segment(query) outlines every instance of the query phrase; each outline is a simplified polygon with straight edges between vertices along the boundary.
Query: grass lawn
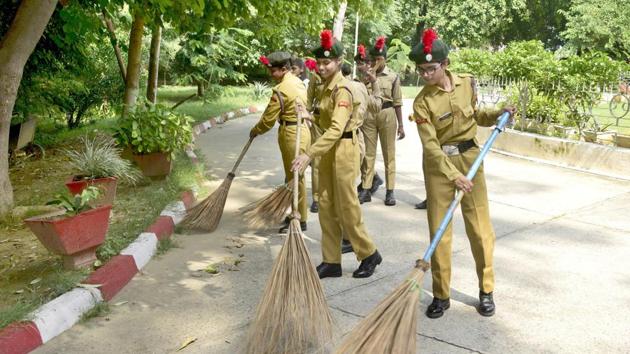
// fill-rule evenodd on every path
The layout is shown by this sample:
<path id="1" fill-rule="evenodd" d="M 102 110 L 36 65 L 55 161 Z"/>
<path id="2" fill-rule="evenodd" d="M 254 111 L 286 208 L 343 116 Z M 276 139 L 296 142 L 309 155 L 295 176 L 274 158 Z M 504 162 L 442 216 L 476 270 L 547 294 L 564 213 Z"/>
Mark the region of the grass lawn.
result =
<path id="1" fill-rule="evenodd" d="M 60 257 L 47 251 L 23 223 L 21 219 L 38 214 L 27 211 L 25 215 L 8 217 L 0 221 L 0 328 L 22 318 L 42 304 L 74 288 L 90 271 L 67 271 L 62 269 Z M 205 180 L 203 169 L 192 165 L 184 153 L 175 154 L 173 173 L 167 178 L 159 181 L 145 179 L 135 186 L 119 185 L 105 242 L 97 251 L 98 258 L 103 263 L 123 249 L 150 225 L 168 203 L 178 199 L 181 192 L 195 185 L 203 185 Z M 14 190 L 15 206 L 28 210 L 33 206 L 40 206 L 66 190 L 64 182 L 74 172 L 69 167 L 62 149 L 71 149 L 78 146 L 78 138 L 86 134 L 98 133 L 112 133 L 116 125 L 116 117 L 92 120 L 77 129 L 69 130 L 55 122 L 43 121 L 38 127 L 35 141 L 45 148 L 45 157 L 37 159 L 25 157 L 16 159 L 10 169 L 10 176 Z M 190 100 L 180 106 L 178 110 L 189 114 L 199 121 L 233 109 L 261 103 L 251 100 L 251 88 L 228 87 L 224 96 L 213 100 Z M 158 101 L 169 106 L 197 91 L 195 87 L 164 87 L 159 90 Z M 175 245 L 164 245 L 162 252 Z"/>
<path id="2" fill-rule="evenodd" d="M 187 101 L 175 110 L 190 115 L 197 121 L 202 121 L 218 115 L 224 112 L 253 105 L 259 105 L 267 102 L 268 98 L 261 100 L 255 100 L 252 95 L 252 89 L 249 87 L 237 87 L 229 86 L 222 89 L 221 97 L 214 99 L 201 99 L 196 97 Z M 158 102 L 162 103 L 168 106 L 172 106 L 181 100 L 197 92 L 196 87 L 190 86 L 185 87 L 177 86 L 163 86 L 158 91 Z"/>

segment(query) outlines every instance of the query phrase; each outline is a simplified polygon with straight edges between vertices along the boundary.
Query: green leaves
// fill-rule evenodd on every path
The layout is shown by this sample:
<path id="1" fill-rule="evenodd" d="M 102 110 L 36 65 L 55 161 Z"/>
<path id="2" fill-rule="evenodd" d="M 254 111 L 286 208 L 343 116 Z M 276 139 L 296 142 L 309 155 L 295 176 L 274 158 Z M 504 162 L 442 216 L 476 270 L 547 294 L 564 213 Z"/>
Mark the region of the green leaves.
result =
<path id="1" fill-rule="evenodd" d="M 114 135 L 120 145 L 129 146 L 137 153 L 144 154 L 156 152 L 163 152 L 170 153 L 181 149 L 192 142 L 192 133 L 191 122 L 194 121 L 190 117 L 173 111 L 161 105 L 153 105 L 145 103 L 140 105 L 124 119 L 121 120 L 120 127 Z"/>
<path id="2" fill-rule="evenodd" d="M 77 215 L 83 212 L 92 208 L 89 204 L 90 202 L 95 200 L 101 195 L 101 191 L 96 186 L 90 186 L 83 190 L 81 194 L 77 194 L 73 196 L 65 195 L 57 195 L 56 198 L 45 204 L 50 205 L 56 205 L 60 206 L 66 210 L 66 214 L 72 216 Z"/>

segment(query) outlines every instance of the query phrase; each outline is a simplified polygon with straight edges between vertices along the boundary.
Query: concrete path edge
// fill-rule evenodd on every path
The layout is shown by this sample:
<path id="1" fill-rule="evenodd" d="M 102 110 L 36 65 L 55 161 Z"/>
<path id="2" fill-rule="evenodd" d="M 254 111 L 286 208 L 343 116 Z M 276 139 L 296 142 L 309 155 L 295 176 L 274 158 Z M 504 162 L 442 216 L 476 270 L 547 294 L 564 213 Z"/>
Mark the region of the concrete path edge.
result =
<path id="1" fill-rule="evenodd" d="M 156 254 L 158 242 L 171 237 L 177 224 L 181 222 L 187 210 L 195 204 L 196 198 L 195 193 L 189 190 L 182 193 L 179 201 L 168 204 L 165 208 L 150 226 L 136 238 L 136 240 L 102 266 L 93 272 L 79 286 L 41 306 L 30 315 L 31 320 L 15 322 L 0 330 L 0 354 L 22 354 L 29 353 L 75 325 L 83 315 L 92 309 L 100 302 L 109 301 L 128 284 L 131 280 L 151 259 Z M 230 120 L 246 115 L 257 112 L 258 108 L 253 105 L 224 113 L 196 124 L 193 128 L 193 138 Z M 187 155 L 195 165 L 200 162 L 193 149 L 193 144 L 185 149 Z"/>

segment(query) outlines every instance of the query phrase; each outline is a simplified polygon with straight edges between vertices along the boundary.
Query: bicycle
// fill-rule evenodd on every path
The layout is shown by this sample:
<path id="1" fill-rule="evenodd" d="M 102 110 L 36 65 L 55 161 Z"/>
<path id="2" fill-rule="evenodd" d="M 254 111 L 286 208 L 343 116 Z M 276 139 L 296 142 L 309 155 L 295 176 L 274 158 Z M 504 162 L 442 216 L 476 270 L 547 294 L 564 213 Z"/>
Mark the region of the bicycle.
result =
<path id="1" fill-rule="evenodd" d="M 616 120 L 616 125 L 619 125 L 619 120 L 625 117 L 630 111 L 630 79 L 626 82 L 621 82 L 619 85 L 619 92 L 612 97 L 609 103 L 609 110 L 611 114 Z"/>

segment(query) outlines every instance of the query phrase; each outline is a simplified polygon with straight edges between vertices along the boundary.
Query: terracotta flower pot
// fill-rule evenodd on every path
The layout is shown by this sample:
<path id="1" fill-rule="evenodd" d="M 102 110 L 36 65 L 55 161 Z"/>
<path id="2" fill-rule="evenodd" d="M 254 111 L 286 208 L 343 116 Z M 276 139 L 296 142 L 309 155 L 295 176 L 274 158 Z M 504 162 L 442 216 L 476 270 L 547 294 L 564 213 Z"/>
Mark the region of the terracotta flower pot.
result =
<path id="1" fill-rule="evenodd" d="M 629 148 L 630 148 L 630 136 L 618 134 L 615 138 L 615 142 L 618 147 Z"/>
<path id="2" fill-rule="evenodd" d="M 96 259 L 95 249 L 104 242 L 108 228 L 111 205 L 107 205 L 86 211 L 75 216 L 68 216 L 58 213 L 48 214 L 23 220 L 25 223 L 49 251 L 63 256 L 64 269 L 75 269 L 92 265 Z"/>
<path id="3" fill-rule="evenodd" d="M 141 154 L 134 154 L 133 157 L 134 161 L 139 167 L 145 176 L 153 178 L 163 178 L 170 174 L 172 167 L 172 159 L 170 153 L 163 153 L 159 153 Z"/>
<path id="4" fill-rule="evenodd" d="M 94 179 L 83 179 L 79 176 L 73 176 L 66 182 L 66 186 L 72 195 L 80 194 L 83 190 L 89 186 L 97 186 L 101 191 L 101 196 L 89 204 L 94 207 L 106 205 L 112 205 L 115 199 L 117 186 L 117 177 L 110 177 Z"/>

